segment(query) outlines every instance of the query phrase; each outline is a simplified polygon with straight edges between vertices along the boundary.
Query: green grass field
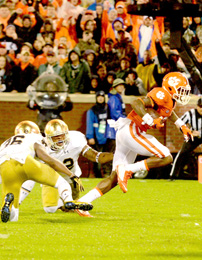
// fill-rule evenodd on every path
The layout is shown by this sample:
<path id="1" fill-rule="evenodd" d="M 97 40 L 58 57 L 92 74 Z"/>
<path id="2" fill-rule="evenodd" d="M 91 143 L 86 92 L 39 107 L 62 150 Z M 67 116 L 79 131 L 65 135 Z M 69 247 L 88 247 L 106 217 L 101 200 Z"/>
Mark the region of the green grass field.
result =
<path id="1" fill-rule="evenodd" d="M 104 196 L 93 202 L 95 208 L 90 212 L 95 218 L 85 218 L 81 217 L 75 213 L 68 213 L 58 212 L 54 214 L 48 214 L 43 211 L 41 200 L 41 189 L 39 184 L 35 185 L 33 191 L 20 207 L 20 214 L 18 222 L 0 223 L 0 260 L 9 259 L 34 259 L 38 260 L 43 259 L 71 259 L 75 260 L 80 259 L 122 259 L 137 260 L 184 259 L 197 260 L 202 258 L 202 185 L 195 181 L 191 181 L 179 180 L 175 181 L 159 180 L 151 180 L 147 179 L 143 180 L 131 179 L 128 186 L 128 192 L 124 195 L 118 186 Z M 99 179 L 82 179 L 83 183 L 86 188 L 85 193 L 91 189 L 98 183 Z"/>

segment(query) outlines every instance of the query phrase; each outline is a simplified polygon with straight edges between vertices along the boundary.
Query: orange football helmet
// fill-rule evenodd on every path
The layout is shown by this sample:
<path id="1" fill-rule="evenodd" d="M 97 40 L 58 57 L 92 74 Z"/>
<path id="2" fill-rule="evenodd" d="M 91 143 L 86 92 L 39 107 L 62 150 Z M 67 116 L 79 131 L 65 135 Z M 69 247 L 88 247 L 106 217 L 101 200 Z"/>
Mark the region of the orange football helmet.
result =
<path id="1" fill-rule="evenodd" d="M 40 130 L 38 126 L 34 122 L 26 120 L 27 121 L 21 121 L 15 128 L 15 132 L 14 130 L 15 135 L 20 134 L 32 134 L 30 133 L 40 134 Z"/>
<path id="2" fill-rule="evenodd" d="M 162 86 L 171 96 L 172 98 L 183 105 L 185 105 L 189 102 L 190 98 L 190 94 L 191 88 L 189 84 L 188 79 L 182 73 L 178 72 L 171 72 L 167 74 L 166 74 L 163 79 Z"/>

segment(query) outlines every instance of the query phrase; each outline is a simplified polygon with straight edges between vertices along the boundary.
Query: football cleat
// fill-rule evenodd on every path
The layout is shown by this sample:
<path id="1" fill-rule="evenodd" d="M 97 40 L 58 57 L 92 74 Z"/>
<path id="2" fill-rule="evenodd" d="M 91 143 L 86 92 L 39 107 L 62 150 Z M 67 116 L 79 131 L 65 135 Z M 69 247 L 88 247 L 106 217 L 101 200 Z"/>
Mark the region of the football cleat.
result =
<path id="1" fill-rule="evenodd" d="M 85 211 L 77 209 L 74 211 L 81 216 L 84 217 L 94 218 L 93 217 L 88 211 Z"/>
<path id="2" fill-rule="evenodd" d="M 127 171 L 125 170 L 125 166 L 122 164 L 118 165 L 117 164 L 116 170 L 118 178 L 118 183 L 123 192 L 126 193 L 127 191 L 127 185 L 128 179 L 130 179 L 133 173 L 131 171 Z"/>
<path id="3" fill-rule="evenodd" d="M 14 195 L 12 193 L 8 193 L 5 198 L 5 202 L 3 208 L 2 206 L 1 214 L 1 218 L 2 222 L 6 222 L 4 223 L 8 222 L 8 221 L 10 217 L 10 206 L 14 199 Z"/>
<path id="4" fill-rule="evenodd" d="M 71 202 L 66 202 L 64 205 L 66 209 L 70 210 L 73 209 L 77 209 L 85 211 L 88 211 L 93 209 L 93 205 L 89 203 L 77 201 L 69 201 Z"/>

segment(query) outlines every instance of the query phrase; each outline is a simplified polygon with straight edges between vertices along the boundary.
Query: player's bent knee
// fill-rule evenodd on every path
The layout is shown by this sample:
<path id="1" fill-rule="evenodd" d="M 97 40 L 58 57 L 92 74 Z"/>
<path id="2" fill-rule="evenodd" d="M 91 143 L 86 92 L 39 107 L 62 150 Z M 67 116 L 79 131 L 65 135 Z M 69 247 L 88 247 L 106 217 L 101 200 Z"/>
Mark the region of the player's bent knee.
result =
<path id="1" fill-rule="evenodd" d="M 47 213 L 55 213 L 57 211 L 58 207 L 59 206 L 54 206 L 50 207 L 44 207 L 44 211 Z"/>
<path id="2" fill-rule="evenodd" d="M 168 165 L 172 163 L 173 162 L 173 158 L 172 155 L 170 155 L 164 158 L 165 165 Z"/>

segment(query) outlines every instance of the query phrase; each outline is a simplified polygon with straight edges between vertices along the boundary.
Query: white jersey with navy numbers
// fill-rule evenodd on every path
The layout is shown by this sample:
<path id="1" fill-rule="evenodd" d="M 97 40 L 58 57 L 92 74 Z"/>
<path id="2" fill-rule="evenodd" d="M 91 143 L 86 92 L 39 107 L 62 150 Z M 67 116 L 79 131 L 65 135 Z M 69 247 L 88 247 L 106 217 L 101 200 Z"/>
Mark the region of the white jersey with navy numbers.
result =
<path id="1" fill-rule="evenodd" d="M 0 164 L 7 160 L 13 159 L 23 164 L 24 164 L 26 159 L 28 155 L 30 155 L 34 158 L 36 156 L 34 148 L 34 144 L 37 143 L 42 144 L 42 139 L 43 139 L 42 135 L 38 134 L 20 134 L 13 136 L 4 142 L 0 147 Z"/>
<path id="2" fill-rule="evenodd" d="M 78 159 L 83 149 L 87 144 L 87 141 L 85 135 L 78 131 L 69 131 L 69 141 L 61 150 L 57 151 L 50 149 L 52 148 L 47 147 L 47 151 L 49 155 L 59 160 L 66 165 L 68 169 L 78 177 L 82 174 L 81 170 L 78 164 Z M 68 176 L 63 174 L 60 174 L 66 179 L 68 179 Z"/>

